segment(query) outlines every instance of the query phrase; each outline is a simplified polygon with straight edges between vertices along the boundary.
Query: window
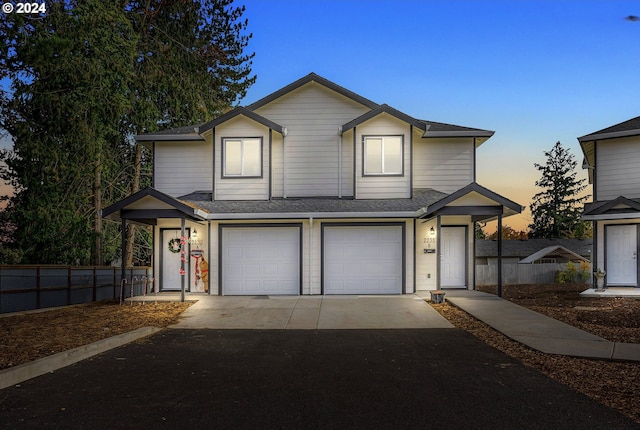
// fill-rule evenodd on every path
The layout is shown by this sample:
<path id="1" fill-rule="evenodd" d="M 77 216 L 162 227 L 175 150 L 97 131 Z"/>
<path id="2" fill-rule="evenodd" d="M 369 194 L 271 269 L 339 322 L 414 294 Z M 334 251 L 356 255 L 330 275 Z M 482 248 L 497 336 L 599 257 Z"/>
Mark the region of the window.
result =
<path id="1" fill-rule="evenodd" d="M 262 177 L 262 138 L 229 138 L 223 140 L 223 171 L 222 175 L 226 178 L 231 177 Z"/>
<path id="2" fill-rule="evenodd" d="M 403 175 L 403 136 L 377 136 L 375 137 L 365 137 L 363 143 L 363 158 L 364 166 L 363 171 L 364 175 Z"/>

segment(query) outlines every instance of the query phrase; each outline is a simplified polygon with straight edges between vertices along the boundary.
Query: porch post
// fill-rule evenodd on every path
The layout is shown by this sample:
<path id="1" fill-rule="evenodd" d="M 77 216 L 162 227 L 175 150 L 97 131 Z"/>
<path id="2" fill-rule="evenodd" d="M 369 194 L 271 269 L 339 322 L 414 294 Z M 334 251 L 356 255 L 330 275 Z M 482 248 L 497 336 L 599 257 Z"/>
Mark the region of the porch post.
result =
<path id="1" fill-rule="evenodd" d="M 127 227 L 125 218 L 121 218 L 121 278 L 120 282 L 122 283 L 122 280 L 126 278 L 126 262 L 127 240 L 127 234 L 126 229 Z"/>
<path id="2" fill-rule="evenodd" d="M 502 213 L 498 215 L 497 234 L 498 238 L 498 259 L 497 264 L 498 262 L 497 275 L 498 279 L 497 280 L 497 292 L 499 297 L 502 297 Z"/>
<path id="3" fill-rule="evenodd" d="M 436 289 L 439 290 L 441 289 L 441 216 L 437 215 L 436 219 L 437 224 L 436 233 L 437 233 L 436 240 L 436 283 L 437 281 Z"/>
<path id="4" fill-rule="evenodd" d="M 185 302 L 185 280 L 186 276 L 185 269 L 185 259 L 187 258 L 186 251 L 186 244 L 184 243 L 185 233 L 185 219 L 183 216 L 181 219 L 181 242 L 180 246 L 181 262 L 181 267 L 180 271 L 181 277 L 181 302 Z"/>

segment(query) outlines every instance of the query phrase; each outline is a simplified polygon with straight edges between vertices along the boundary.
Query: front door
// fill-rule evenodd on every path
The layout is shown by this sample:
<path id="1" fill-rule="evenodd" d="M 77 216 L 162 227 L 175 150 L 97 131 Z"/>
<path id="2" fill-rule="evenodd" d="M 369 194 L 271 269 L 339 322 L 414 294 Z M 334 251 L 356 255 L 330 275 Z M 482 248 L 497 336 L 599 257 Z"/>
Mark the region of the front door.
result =
<path id="1" fill-rule="evenodd" d="M 441 227 L 440 248 L 440 287 L 445 288 L 462 288 L 466 287 L 466 227 L 462 226 L 454 227 Z"/>
<path id="2" fill-rule="evenodd" d="M 606 284 L 610 286 L 637 286 L 637 229 L 636 225 L 608 225 L 606 228 L 606 233 L 605 237 L 606 241 Z"/>
<path id="3" fill-rule="evenodd" d="M 181 256 L 179 247 L 181 231 L 180 229 L 161 229 L 161 264 L 160 291 L 181 291 L 182 277 L 180 273 L 181 263 Z M 186 290 L 189 291 L 189 259 L 189 246 L 187 242 L 186 256 L 184 269 L 186 278 L 185 281 Z M 185 229 L 185 236 L 190 237 L 189 229 Z"/>

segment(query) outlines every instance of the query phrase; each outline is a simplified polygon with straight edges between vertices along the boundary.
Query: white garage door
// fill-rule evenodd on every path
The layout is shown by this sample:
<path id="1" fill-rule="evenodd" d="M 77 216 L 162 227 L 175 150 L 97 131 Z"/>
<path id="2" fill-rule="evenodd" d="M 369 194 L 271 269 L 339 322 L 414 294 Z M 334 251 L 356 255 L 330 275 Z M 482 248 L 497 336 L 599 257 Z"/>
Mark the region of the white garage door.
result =
<path id="1" fill-rule="evenodd" d="M 244 227 L 240 228 L 222 227 L 222 295 L 296 295 L 300 293 L 300 256 L 299 227 Z"/>
<path id="2" fill-rule="evenodd" d="M 402 226 L 326 226 L 324 230 L 324 294 L 402 294 L 403 270 Z"/>

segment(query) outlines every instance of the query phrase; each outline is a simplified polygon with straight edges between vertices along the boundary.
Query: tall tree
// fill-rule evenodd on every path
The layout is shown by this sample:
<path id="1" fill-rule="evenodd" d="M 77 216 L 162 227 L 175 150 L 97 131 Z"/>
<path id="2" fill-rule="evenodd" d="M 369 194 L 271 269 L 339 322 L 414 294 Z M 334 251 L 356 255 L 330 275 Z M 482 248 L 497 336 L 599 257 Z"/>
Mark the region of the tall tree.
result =
<path id="1" fill-rule="evenodd" d="M 581 220 L 582 210 L 581 205 L 588 199 L 588 195 L 580 195 L 587 186 L 584 179 L 578 179 L 576 170 L 577 163 L 573 155 L 558 142 L 550 150 L 543 153 L 547 159 L 544 165 L 536 163 L 534 165 L 541 173 L 541 178 L 534 184 L 544 189 L 533 197 L 533 201 L 530 207 L 533 218 L 533 223 L 529 225 L 530 232 L 529 236 L 533 238 L 581 238 L 589 236 L 589 229 L 585 222 Z"/>
<path id="2" fill-rule="evenodd" d="M 243 54 L 251 35 L 245 35 L 247 21 L 241 19 L 245 7 L 232 7 L 232 0 L 148 0 L 144 1 L 54 0 L 47 2 L 47 12 L 38 19 L 13 14 L 10 20 L 0 21 L 0 77 L 11 77 L 13 91 L 9 94 L 0 89 L 0 125 L 11 133 L 14 143 L 13 150 L 0 153 L 0 177 L 10 183 L 16 191 L 0 216 L 0 236 L 9 238 L 16 249 L 21 249 L 24 263 L 99 263 L 113 259 L 119 252 L 120 224 L 106 223 L 100 218 L 100 209 L 149 183 L 149 177 L 144 174 L 150 155 L 134 147 L 132 136 L 137 133 L 152 132 L 162 128 L 199 124 L 224 112 L 243 96 L 257 77 L 251 75 L 251 54 Z M 131 237 L 147 239 L 148 234 L 131 230 Z"/>

